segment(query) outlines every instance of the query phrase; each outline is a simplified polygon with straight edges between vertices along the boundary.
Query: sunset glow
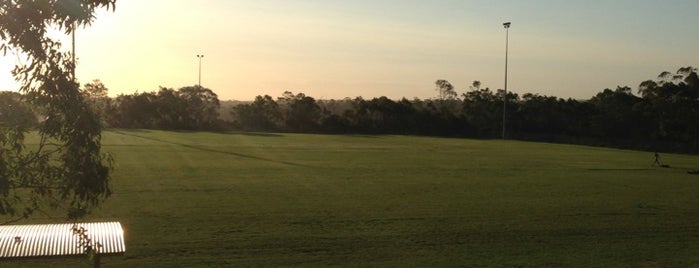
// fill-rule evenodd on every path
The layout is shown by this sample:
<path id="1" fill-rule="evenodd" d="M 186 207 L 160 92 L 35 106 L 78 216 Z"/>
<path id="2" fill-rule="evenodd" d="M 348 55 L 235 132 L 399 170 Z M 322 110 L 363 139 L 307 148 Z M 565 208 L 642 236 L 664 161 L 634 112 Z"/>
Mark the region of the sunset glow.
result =
<path id="1" fill-rule="evenodd" d="M 110 90 L 110 95 L 157 90 L 161 86 L 177 88 L 197 84 L 198 54 L 204 54 L 202 69 L 202 85 L 212 89 L 223 99 L 251 100 L 257 95 L 278 96 L 286 90 L 326 99 L 350 97 L 431 98 L 435 96 L 434 81 L 443 78 L 453 83 L 459 93 L 465 92 L 473 80 L 480 80 L 484 86 L 495 89 L 503 87 L 505 33 L 501 22 L 512 21 L 510 32 L 509 90 L 519 93 L 531 92 L 562 97 L 588 98 L 605 88 L 627 85 L 635 89 L 639 83 L 665 70 L 673 71 L 682 66 L 699 65 L 699 57 L 693 52 L 699 39 L 694 28 L 699 22 L 694 13 L 699 9 L 698 1 L 582 1 L 575 3 L 559 1 L 408 1 L 234 1 L 216 0 L 204 1 L 118 0 L 115 12 L 100 11 L 93 26 L 77 31 L 78 78 L 84 83 L 100 78 Z M 16 57 L 9 55 L 0 59 L 0 90 L 17 89 L 10 73 Z"/>

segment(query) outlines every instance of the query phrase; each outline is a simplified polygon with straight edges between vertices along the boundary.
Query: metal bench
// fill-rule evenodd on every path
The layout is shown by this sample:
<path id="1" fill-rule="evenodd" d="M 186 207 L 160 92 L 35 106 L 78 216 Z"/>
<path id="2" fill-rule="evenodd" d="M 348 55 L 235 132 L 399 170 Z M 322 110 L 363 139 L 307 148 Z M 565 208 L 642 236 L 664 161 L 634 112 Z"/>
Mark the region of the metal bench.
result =
<path id="1" fill-rule="evenodd" d="M 0 226 L 0 259 L 35 258 L 65 256 L 77 256 L 91 254 L 95 268 L 100 266 L 100 257 L 108 255 L 122 255 L 125 251 L 124 230 L 119 222 L 96 222 L 92 223 L 41 224 L 35 225 L 12 225 Z"/>

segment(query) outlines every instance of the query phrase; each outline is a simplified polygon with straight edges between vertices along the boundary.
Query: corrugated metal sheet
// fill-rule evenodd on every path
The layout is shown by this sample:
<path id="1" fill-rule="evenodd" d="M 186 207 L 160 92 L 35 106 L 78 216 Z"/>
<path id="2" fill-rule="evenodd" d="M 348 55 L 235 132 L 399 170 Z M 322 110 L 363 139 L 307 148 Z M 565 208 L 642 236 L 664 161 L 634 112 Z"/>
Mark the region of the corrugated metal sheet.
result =
<path id="1" fill-rule="evenodd" d="M 85 254 L 85 250 L 84 246 L 80 246 L 80 237 L 73 232 L 73 223 L 61 224 L 25 225 L 14 225 L 0 226 L 0 258 L 44 257 L 53 256 L 64 256 Z M 100 244 L 96 247 L 98 254 L 119 254 L 125 252 L 124 233 L 120 222 L 99 222 L 97 223 L 77 223 L 78 227 L 83 227 L 86 231 L 86 235 L 91 239 L 94 245 Z"/>

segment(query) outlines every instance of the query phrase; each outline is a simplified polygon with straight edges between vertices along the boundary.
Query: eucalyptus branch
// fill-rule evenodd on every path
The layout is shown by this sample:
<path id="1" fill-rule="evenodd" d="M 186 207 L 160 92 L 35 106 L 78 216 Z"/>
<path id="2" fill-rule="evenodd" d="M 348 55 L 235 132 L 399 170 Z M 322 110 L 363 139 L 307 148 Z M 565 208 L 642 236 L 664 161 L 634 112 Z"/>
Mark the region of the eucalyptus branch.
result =
<path id="1" fill-rule="evenodd" d="M 54 25 L 69 35 L 77 27 L 91 24 L 97 8 L 114 9 L 116 0 L 40 0 L 42 7 L 39 11 L 33 1 L 0 1 L 0 18 L 10 18 L 0 20 L 0 49 L 4 54 L 9 50 L 17 55 L 22 54 L 27 59 L 12 70 L 12 74 L 20 84 L 20 89 L 29 104 L 46 116 L 39 126 L 39 143 L 34 150 L 25 150 L 24 134 L 29 130 L 25 127 L 17 127 L 10 129 L 0 129 L 4 135 L 2 153 L 3 172 L 0 181 L 12 189 L 5 189 L 0 197 L 0 214 L 14 215 L 21 207 L 24 218 L 43 202 L 65 202 L 70 204 L 72 209 L 83 210 L 87 207 L 96 205 L 110 194 L 109 184 L 110 164 L 100 151 L 101 126 L 90 109 L 84 109 L 87 105 L 71 72 L 76 67 L 69 52 L 62 52 L 61 43 L 47 35 L 48 28 Z M 78 215 L 71 210 L 68 215 Z"/>
<path id="2" fill-rule="evenodd" d="M 61 152 L 65 146 L 66 145 L 63 145 L 51 151 L 46 152 L 42 154 L 38 154 L 41 153 L 38 151 L 30 158 L 20 163 L 19 162 L 18 168 L 23 168 L 35 162 L 40 159 L 43 159 L 57 153 Z"/>

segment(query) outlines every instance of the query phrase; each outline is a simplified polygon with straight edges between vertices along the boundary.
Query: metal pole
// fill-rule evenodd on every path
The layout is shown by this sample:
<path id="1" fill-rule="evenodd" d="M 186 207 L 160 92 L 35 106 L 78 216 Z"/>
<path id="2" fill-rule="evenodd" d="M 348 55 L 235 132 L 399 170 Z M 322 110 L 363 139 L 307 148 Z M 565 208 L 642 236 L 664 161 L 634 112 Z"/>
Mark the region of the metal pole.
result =
<path id="1" fill-rule="evenodd" d="M 506 42 L 505 65 L 505 80 L 504 84 L 503 107 L 503 112 L 502 135 L 502 139 L 506 139 L 506 119 L 507 97 L 507 86 L 508 78 L 507 80 L 508 70 L 508 57 L 509 35 L 509 28 L 511 24 L 510 22 L 507 22 L 502 25 L 505 27 L 506 31 Z"/>
<path id="2" fill-rule="evenodd" d="M 203 53 L 202 55 L 197 55 L 197 57 L 199 60 L 199 71 L 198 86 L 201 87 L 201 70 L 202 58 L 204 57 Z"/>

